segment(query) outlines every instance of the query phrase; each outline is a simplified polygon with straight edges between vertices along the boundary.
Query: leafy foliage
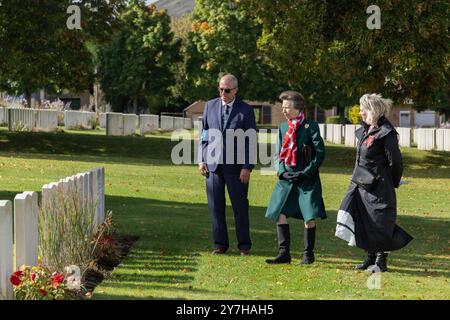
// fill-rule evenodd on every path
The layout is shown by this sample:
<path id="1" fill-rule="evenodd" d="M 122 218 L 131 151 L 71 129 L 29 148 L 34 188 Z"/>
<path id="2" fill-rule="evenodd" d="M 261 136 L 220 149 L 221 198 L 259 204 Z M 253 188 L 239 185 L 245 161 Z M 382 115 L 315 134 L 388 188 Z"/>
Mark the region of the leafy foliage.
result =
<path id="1" fill-rule="evenodd" d="M 208 99 L 218 94 L 216 86 L 221 76 L 227 73 L 232 73 L 240 80 L 239 87 L 241 96 L 247 99 L 257 100 L 261 101 L 274 99 L 281 89 L 278 84 L 275 69 L 268 65 L 257 48 L 256 43 L 262 31 L 262 26 L 248 14 L 247 10 L 238 4 L 223 0 L 198 0 L 196 4 L 192 18 L 192 27 L 185 41 L 185 57 L 180 92 L 191 102 L 200 99 Z"/>
<path id="2" fill-rule="evenodd" d="M 0 90 L 16 93 L 25 93 L 29 103 L 31 98 L 31 93 L 45 87 L 51 91 L 59 91 L 65 88 L 77 92 L 85 89 L 94 79 L 94 66 L 86 44 L 90 41 L 106 41 L 115 23 L 115 15 L 120 7 L 123 0 L 91 0 L 83 1 L 83 6 L 80 5 L 82 30 L 69 30 L 66 23 L 69 16 L 66 12 L 70 1 L 48 0 L 37 5 L 34 0 L 10 0 L 0 2 L 0 65 Z M 97 8 L 96 12 L 90 11 L 93 7 Z"/>
<path id="3" fill-rule="evenodd" d="M 98 54 L 99 63 L 98 70 L 100 83 L 107 98 L 113 105 L 114 110 L 123 111 L 125 105 L 129 100 L 133 101 L 134 112 L 136 113 L 138 105 L 148 96 L 164 97 L 168 92 L 168 88 L 175 82 L 172 66 L 179 58 L 179 40 L 174 40 L 173 34 L 170 29 L 170 20 L 165 11 L 158 11 L 154 5 L 147 6 L 143 0 L 131 0 L 120 17 L 120 29 L 114 36 L 112 42 L 100 47 Z"/>
<path id="4" fill-rule="evenodd" d="M 428 107 L 436 107 L 449 98 L 449 66 L 448 47 L 449 41 L 448 30 L 450 15 L 447 1 L 426 1 L 412 0 L 394 1 L 390 0 L 376 1 L 381 10 L 381 30 L 369 30 L 366 26 L 367 15 L 366 10 L 372 3 L 368 1 L 305 1 L 241 0 L 262 24 L 264 28 L 259 44 L 272 63 L 287 77 L 294 88 L 301 88 L 309 98 L 325 107 L 336 105 L 342 109 L 342 106 L 354 103 L 359 96 L 368 92 L 379 92 L 401 104 L 407 97 L 413 100 L 415 108 L 422 110 Z"/>
<path id="5" fill-rule="evenodd" d="M 361 120 L 361 117 L 359 113 L 360 111 L 360 109 L 359 105 L 355 105 L 351 107 L 348 112 L 348 117 L 347 117 L 352 124 L 359 124 Z"/>

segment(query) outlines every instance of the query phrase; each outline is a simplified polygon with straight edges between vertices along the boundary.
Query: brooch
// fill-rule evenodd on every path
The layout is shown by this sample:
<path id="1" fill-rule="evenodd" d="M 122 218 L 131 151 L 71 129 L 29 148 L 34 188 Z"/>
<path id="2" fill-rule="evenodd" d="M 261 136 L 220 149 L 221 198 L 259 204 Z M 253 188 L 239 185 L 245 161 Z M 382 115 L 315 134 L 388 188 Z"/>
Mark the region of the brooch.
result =
<path id="1" fill-rule="evenodd" d="M 374 142 L 375 138 L 373 135 L 371 135 L 363 142 L 363 146 L 364 145 L 368 148 L 372 146 Z"/>
<path id="2" fill-rule="evenodd" d="M 309 124 L 305 124 L 305 127 L 306 129 L 309 128 Z"/>

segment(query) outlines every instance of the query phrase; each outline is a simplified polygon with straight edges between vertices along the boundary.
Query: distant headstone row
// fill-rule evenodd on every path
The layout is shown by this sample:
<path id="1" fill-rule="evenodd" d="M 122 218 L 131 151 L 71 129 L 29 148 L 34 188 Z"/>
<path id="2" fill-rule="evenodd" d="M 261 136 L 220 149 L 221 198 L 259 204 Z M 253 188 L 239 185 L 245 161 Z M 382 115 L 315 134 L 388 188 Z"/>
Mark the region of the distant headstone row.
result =
<path id="1" fill-rule="evenodd" d="M 415 129 L 398 127 L 396 129 L 399 135 L 399 145 L 402 147 L 411 147 L 413 143 L 421 150 L 450 151 L 450 129 L 418 128 Z M 328 142 L 335 144 L 344 144 L 349 147 L 355 147 L 357 142 L 355 134 L 356 130 L 361 126 L 357 125 L 324 124 L 323 124 L 319 124 L 321 135 Z"/>
<path id="2" fill-rule="evenodd" d="M 62 111 L 38 109 L 16 108 L 0 108 L 0 125 L 7 125 L 10 131 L 40 131 L 49 132 L 57 130 L 58 125 L 64 125 L 65 129 L 92 129 L 96 127 L 97 119 L 96 113 L 92 112 L 70 111 Z"/>
<path id="3" fill-rule="evenodd" d="M 64 111 L 18 108 L 4 108 L 0 107 L 0 125 L 7 125 L 10 131 L 40 131 L 49 132 L 57 130 L 58 126 L 64 126 L 65 130 L 90 129 L 95 129 L 99 123 L 101 128 L 106 128 L 107 135 L 118 136 L 126 136 L 135 135 L 138 131 L 140 135 L 159 130 L 169 131 L 179 129 L 192 129 L 193 125 L 192 120 L 188 118 L 152 115 L 140 115 L 116 113 L 101 113 L 97 116 L 96 112 L 72 111 Z"/>
<path id="4" fill-rule="evenodd" d="M 100 114 L 100 125 L 105 125 L 107 135 L 112 136 L 125 136 L 134 135 L 139 130 L 140 135 L 144 135 L 147 133 L 158 130 L 169 131 L 180 129 L 192 129 L 192 119 L 187 118 L 164 116 L 159 117 L 158 115 L 135 115 L 116 113 L 107 113 L 105 114 Z"/>
<path id="5" fill-rule="evenodd" d="M 22 265 L 34 266 L 38 264 L 38 252 L 39 238 L 38 217 L 39 213 L 38 196 L 38 192 L 23 192 L 15 196 L 14 201 L 14 209 L 11 201 L 0 201 L 0 299 L 13 299 L 13 290 L 9 278 L 13 272 L 13 268 L 17 268 Z M 48 184 L 43 186 L 41 203 L 51 209 L 51 212 L 56 212 L 58 209 L 55 199 L 57 193 L 65 195 L 70 188 L 76 188 L 77 192 L 73 193 L 78 197 L 77 201 L 82 205 L 91 202 L 95 204 L 95 209 L 93 213 L 93 224 L 96 226 L 104 222 L 105 217 L 104 174 L 104 168 L 97 168 L 90 171 L 62 179 L 57 182 Z M 15 245 L 15 250 L 13 253 L 13 241 Z M 93 235 L 85 235 L 89 237 Z"/>

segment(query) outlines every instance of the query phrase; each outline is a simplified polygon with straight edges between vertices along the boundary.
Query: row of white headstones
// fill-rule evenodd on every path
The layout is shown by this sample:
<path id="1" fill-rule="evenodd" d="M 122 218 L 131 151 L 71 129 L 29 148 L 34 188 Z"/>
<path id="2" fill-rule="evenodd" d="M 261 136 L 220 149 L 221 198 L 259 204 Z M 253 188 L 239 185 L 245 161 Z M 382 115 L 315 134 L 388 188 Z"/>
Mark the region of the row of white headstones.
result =
<path id="1" fill-rule="evenodd" d="M 396 129 L 399 135 L 399 145 L 402 147 L 411 147 L 413 143 L 416 144 L 418 149 L 425 150 L 450 151 L 450 129 L 418 128 L 413 129 L 409 128 L 398 127 Z M 324 124 L 323 124 L 319 124 L 321 135 L 328 142 L 335 144 L 345 144 L 345 146 L 356 147 L 357 141 L 355 134 L 356 130 L 361 126 L 357 125 Z"/>
<path id="2" fill-rule="evenodd" d="M 0 107 L 0 125 L 8 125 L 9 131 L 40 131 L 49 132 L 57 130 L 58 126 L 64 124 L 65 129 L 95 129 L 97 122 L 97 115 L 95 112 L 73 111 L 62 111 L 35 109 L 17 108 L 8 108 Z M 100 113 L 98 116 L 98 123 L 101 128 L 106 128 L 107 135 L 118 136 L 122 136 L 135 135 L 138 129 L 141 135 L 154 131 L 159 130 L 169 131 L 179 129 L 191 129 L 193 125 L 191 119 L 178 117 L 151 115 L 140 115 L 116 113 Z"/>
<path id="3" fill-rule="evenodd" d="M 39 214 L 38 193 L 33 191 L 26 191 L 15 196 L 14 200 L 14 204 L 10 201 L 0 201 L 0 299 L 13 299 L 13 289 L 9 279 L 15 269 L 23 265 L 34 266 L 38 264 L 38 224 Z M 77 197 L 79 197 L 80 203 L 95 203 L 94 227 L 104 222 L 105 216 L 105 189 L 104 168 L 95 168 L 95 169 L 68 177 L 53 183 L 47 184 L 42 187 L 42 197 L 41 201 L 42 205 L 56 205 L 55 201 L 56 193 L 73 188 L 77 188 Z M 13 252 L 13 242 L 15 249 Z"/>

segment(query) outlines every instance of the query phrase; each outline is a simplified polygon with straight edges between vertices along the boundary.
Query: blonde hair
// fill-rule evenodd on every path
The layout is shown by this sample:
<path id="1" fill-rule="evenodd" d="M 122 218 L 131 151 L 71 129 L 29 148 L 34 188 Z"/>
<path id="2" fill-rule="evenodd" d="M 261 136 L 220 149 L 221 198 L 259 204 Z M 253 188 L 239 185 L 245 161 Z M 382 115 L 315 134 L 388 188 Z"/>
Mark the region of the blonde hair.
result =
<path id="1" fill-rule="evenodd" d="M 391 99 L 386 99 L 382 98 L 381 94 L 364 94 L 360 99 L 360 106 L 367 111 L 367 117 L 366 121 L 368 124 L 375 125 L 380 117 L 387 116 L 391 109 L 393 103 Z"/>

